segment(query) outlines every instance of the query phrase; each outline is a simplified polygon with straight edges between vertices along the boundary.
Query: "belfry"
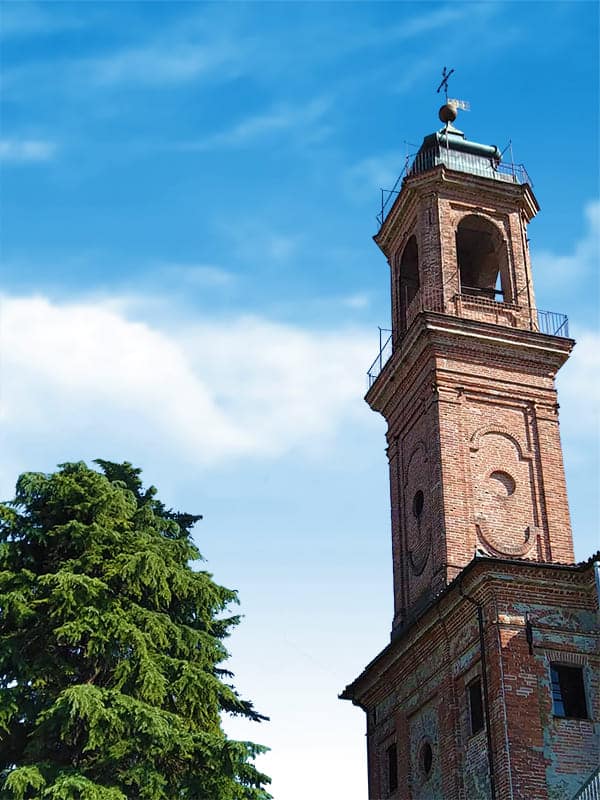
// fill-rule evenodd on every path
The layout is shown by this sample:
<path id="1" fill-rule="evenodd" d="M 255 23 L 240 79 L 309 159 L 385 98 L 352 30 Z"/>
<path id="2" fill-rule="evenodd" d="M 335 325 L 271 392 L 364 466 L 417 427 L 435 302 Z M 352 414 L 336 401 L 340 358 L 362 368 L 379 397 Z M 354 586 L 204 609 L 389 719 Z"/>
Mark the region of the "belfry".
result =
<path id="1" fill-rule="evenodd" d="M 390 642 L 341 695 L 367 712 L 369 800 L 566 800 L 600 798 L 600 622 L 600 556 L 575 565 L 560 438 L 555 376 L 573 348 L 565 316 L 536 308 L 526 228 L 539 209 L 525 168 L 504 162 L 497 147 L 470 142 L 455 126 L 458 102 L 449 100 L 439 111 L 444 127 L 426 137 L 383 209 L 375 241 L 390 263 L 392 333 L 369 372 L 368 405 L 386 418 L 391 502 L 394 612 Z"/>

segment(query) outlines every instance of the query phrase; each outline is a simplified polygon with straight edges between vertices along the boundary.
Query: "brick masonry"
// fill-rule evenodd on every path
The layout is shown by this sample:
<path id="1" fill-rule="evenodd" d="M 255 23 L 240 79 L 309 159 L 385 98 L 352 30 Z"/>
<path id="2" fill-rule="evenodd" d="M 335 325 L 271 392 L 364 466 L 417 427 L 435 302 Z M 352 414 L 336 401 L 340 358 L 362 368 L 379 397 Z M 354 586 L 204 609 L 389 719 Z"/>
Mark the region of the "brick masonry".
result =
<path id="1" fill-rule="evenodd" d="M 569 800 L 598 763 L 600 748 L 600 669 L 598 605 L 592 564 L 574 567 L 484 558 L 474 561 L 413 624 L 406 627 L 343 694 L 366 710 L 370 800 L 434 800 L 477 800 L 490 797 L 486 730 L 470 735 L 467 685 L 483 674 L 475 602 L 482 605 L 485 630 L 484 637 L 490 700 L 489 711 L 496 797 L 500 800 Z M 565 719 L 553 716 L 549 663 L 580 664 L 584 672 L 590 719 Z M 393 741 L 398 745 L 399 788 L 391 795 L 386 784 L 387 749 Z M 433 757 L 430 775 L 425 775 L 419 758 L 425 742 L 431 743 Z M 526 612 L 531 625 L 533 640 L 531 655 L 526 633 Z"/>
<path id="2" fill-rule="evenodd" d="M 367 394 L 368 404 L 387 418 L 394 578 L 394 613 L 391 643 L 342 694 L 367 711 L 369 799 L 472 800 L 492 797 L 492 781 L 496 800 L 569 800 L 600 761 L 600 717 L 598 593 L 592 564 L 575 566 L 560 440 L 555 376 L 571 351 L 573 341 L 539 332 L 525 227 L 539 208 L 530 187 L 454 172 L 441 166 L 407 179 L 376 240 L 390 263 L 394 352 Z M 553 716 L 549 663 L 576 664 L 583 670 L 590 719 L 565 719 Z M 472 293 L 461 284 L 456 232 L 463 224 L 476 247 L 481 230 L 481 269 L 498 272 L 503 302 Z M 468 685 L 478 678 L 487 683 L 489 698 L 485 728 L 472 736 L 469 729 Z M 397 747 L 399 786 L 392 794 L 386 784 L 388 749 L 393 742 Z M 483 614 L 483 653 L 476 608 Z M 407 253 L 417 253 L 417 263 L 408 263 Z M 402 281 L 410 270 L 410 288 Z"/>

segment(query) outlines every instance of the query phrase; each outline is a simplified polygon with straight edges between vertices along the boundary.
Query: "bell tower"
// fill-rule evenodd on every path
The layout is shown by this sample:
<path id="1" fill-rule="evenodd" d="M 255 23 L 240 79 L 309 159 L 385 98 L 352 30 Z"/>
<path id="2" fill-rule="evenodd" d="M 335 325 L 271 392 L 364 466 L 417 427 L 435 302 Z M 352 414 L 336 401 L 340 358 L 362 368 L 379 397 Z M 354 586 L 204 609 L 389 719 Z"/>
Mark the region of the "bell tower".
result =
<path id="1" fill-rule="evenodd" d="M 368 404 L 386 418 L 390 477 L 394 590 L 392 638 L 340 695 L 365 710 L 370 800 L 579 800 L 600 792 L 600 553 L 575 565 L 560 441 L 555 376 L 573 349 L 564 315 L 540 311 L 535 300 L 526 228 L 539 209 L 524 167 L 503 163 L 497 147 L 470 142 L 455 126 L 457 102 L 448 101 L 439 111 L 444 128 L 427 136 L 382 215 L 375 240 L 390 266 L 392 332 L 369 372 Z"/>
<path id="2" fill-rule="evenodd" d="M 444 128 L 426 136 L 375 239 L 390 265 L 392 330 L 385 364 L 381 354 L 369 374 L 368 404 L 386 418 L 391 497 L 395 608 L 393 630 L 401 628 L 445 588 L 476 555 L 572 564 L 574 556 L 559 432 L 555 375 L 573 349 L 565 317 L 536 308 L 526 228 L 539 209 L 524 167 L 503 164 L 498 148 L 471 142 L 453 124 L 457 111 L 451 100 L 439 110 Z"/>

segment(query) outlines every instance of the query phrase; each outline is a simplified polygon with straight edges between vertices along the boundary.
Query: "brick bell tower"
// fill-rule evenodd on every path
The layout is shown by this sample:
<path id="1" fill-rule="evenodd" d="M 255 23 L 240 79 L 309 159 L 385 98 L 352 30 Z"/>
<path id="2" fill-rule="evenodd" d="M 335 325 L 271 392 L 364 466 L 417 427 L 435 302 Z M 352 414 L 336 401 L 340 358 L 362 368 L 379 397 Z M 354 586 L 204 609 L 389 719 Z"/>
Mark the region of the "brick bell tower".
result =
<path id="1" fill-rule="evenodd" d="M 503 163 L 498 148 L 471 142 L 454 125 L 457 104 L 451 100 L 439 110 L 444 127 L 425 138 L 389 208 L 383 207 L 376 242 L 390 266 L 392 333 L 369 372 L 368 405 L 386 418 L 391 500 L 394 607 L 391 642 L 341 695 L 366 710 L 369 765 L 369 797 L 420 800 L 518 800 L 570 800 L 598 763 L 600 748 L 598 663 L 599 628 L 589 612 L 598 610 L 598 564 L 575 565 L 559 430 L 555 376 L 573 348 L 565 316 L 536 308 L 526 228 L 539 209 L 524 167 Z M 565 711 L 561 693 L 579 699 Z M 578 724 L 561 728 L 572 716 Z"/>
<path id="2" fill-rule="evenodd" d="M 390 264 L 392 309 L 391 357 L 377 377 L 371 372 L 367 403 L 386 418 L 390 472 L 395 603 L 394 629 L 451 581 L 477 553 L 547 562 L 572 563 L 574 558 L 559 431 L 555 375 L 572 350 L 565 317 L 536 310 L 526 228 L 539 209 L 524 168 L 504 167 L 497 148 L 466 141 L 464 134 L 448 123 L 443 130 L 426 137 L 375 240 Z"/>

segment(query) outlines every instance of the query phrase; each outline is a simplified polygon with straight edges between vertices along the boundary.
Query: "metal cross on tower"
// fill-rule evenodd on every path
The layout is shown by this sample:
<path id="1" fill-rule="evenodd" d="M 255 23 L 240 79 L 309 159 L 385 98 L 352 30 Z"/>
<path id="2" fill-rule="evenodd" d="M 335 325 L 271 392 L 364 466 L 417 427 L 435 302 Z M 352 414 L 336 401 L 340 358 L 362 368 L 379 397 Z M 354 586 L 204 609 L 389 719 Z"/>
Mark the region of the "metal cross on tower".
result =
<path id="1" fill-rule="evenodd" d="M 446 102 L 448 102 L 448 80 L 455 70 L 452 68 L 448 72 L 446 66 L 444 66 L 442 74 L 442 80 L 437 89 L 437 93 L 439 93 L 443 87 L 444 90 Z"/>

